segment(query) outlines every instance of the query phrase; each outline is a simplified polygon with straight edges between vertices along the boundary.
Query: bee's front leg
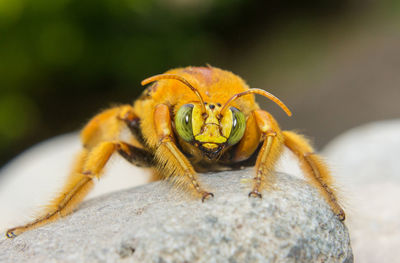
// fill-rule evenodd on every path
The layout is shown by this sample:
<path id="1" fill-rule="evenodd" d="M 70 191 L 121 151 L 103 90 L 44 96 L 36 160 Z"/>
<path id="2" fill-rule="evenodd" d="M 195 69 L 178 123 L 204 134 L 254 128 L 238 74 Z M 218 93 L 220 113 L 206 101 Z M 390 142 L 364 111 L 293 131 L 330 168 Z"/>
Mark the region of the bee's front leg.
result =
<path id="1" fill-rule="evenodd" d="M 262 197 L 261 190 L 265 187 L 267 183 L 271 183 L 273 178 L 273 173 L 276 162 L 282 153 L 283 145 L 283 137 L 277 121 L 267 112 L 262 110 L 254 110 L 251 114 L 246 123 L 246 130 L 244 135 L 237 148 L 234 159 L 236 161 L 241 161 L 250 157 L 257 148 L 261 141 L 263 143 L 258 155 L 255 167 L 256 174 L 253 180 L 253 188 L 249 195 L 251 197 Z"/>
<path id="2" fill-rule="evenodd" d="M 165 177 L 170 177 L 177 185 L 189 188 L 190 189 L 194 189 L 196 194 L 201 196 L 203 202 L 207 198 L 215 196 L 211 193 L 202 189 L 198 182 L 195 170 L 188 160 L 177 147 L 175 143 L 171 122 L 170 111 L 167 105 L 163 104 L 160 104 L 155 107 L 154 116 L 154 125 L 158 139 L 158 143 L 156 151 L 156 157 L 164 174 Z"/>

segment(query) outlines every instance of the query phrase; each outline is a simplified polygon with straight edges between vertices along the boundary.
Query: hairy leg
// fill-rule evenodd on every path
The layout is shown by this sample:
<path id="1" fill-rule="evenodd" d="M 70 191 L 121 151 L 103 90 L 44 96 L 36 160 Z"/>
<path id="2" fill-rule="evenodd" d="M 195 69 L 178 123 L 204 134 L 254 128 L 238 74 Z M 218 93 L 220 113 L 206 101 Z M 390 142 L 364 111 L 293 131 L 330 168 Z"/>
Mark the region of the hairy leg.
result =
<path id="1" fill-rule="evenodd" d="M 159 143 L 155 155 L 162 171 L 165 177 L 170 177 L 178 186 L 189 190 L 196 195 L 200 195 L 203 201 L 207 198 L 213 196 L 213 194 L 202 189 L 202 188 L 198 182 L 195 170 L 188 160 L 177 147 L 174 141 L 169 110 L 168 105 L 160 104 L 155 107 L 154 115 L 155 127 L 157 136 Z"/>
<path id="2" fill-rule="evenodd" d="M 327 166 L 324 162 L 321 157 L 314 153 L 314 150 L 309 143 L 306 138 L 294 132 L 288 131 L 283 131 L 284 138 L 284 142 L 287 147 L 299 158 L 301 168 L 309 180 L 320 192 L 326 200 L 331 207 L 334 212 L 338 217 L 341 221 L 345 220 L 345 213 L 339 204 L 336 192 L 333 185 L 333 179 Z"/>
<path id="3" fill-rule="evenodd" d="M 263 144 L 258 155 L 255 167 L 256 173 L 254 180 L 253 190 L 249 194 L 249 196 L 262 197 L 260 190 L 272 182 L 273 178 L 273 173 L 275 169 L 275 165 L 277 161 L 281 155 L 282 151 L 282 141 L 283 141 L 281 132 L 277 122 L 275 120 L 268 112 L 260 110 L 255 110 L 254 114 L 257 126 L 261 134 L 261 138 L 263 139 Z"/>
<path id="4" fill-rule="evenodd" d="M 82 141 L 84 148 L 79 155 L 61 191 L 47 206 L 42 216 L 28 224 L 10 229 L 6 233 L 7 237 L 14 237 L 25 231 L 35 228 L 53 221 L 72 212 L 72 211 L 84 198 L 92 188 L 94 184 L 93 179 L 95 177 L 100 178 L 104 167 L 111 156 L 116 151 L 127 160 L 135 164 L 148 167 L 153 165 L 154 156 L 145 150 L 138 148 L 127 143 L 116 140 L 118 137 L 125 123 L 121 121 L 121 116 L 125 116 L 127 112 L 131 111 L 130 105 L 114 108 L 105 111 L 94 117 L 86 126 L 82 132 Z"/>
<path id="5" fill-rule="evenodd" d="M 139 151 L 143 151 L 143 150 L 122 142 L 105 142 L 101 143 L 91 151 L 83 150 L 79 156 L 73 169 L 60 193 L 47 206 L 43 216 L 28 224 L 10 229 L 6 233 L 7 237 L 14 237 L 28 230 L 33 229 L 58 219 L 72 212 L 75 207 L 80 203 L 93 187 L 94 183 L 93 178 L 100 178 L 105 166 L 113 153 L 117 151 L 124 157 L 128 157 L 131 162 L 138 163 L 144 166 L 148 166 L 152 165 L 152 159 L 150 155 L 145 158 L 142 156 L 134 155 Z"/>
<path id="6" fill-rule="evenodd" d="M 249 195 L 253 197 L 262 197 L 261 190 L 273 181 L 273 173 L 276 162 L 281 154 L 282 151 L 283 139 L 280 129 L 276 121 L 268 112 L 261 110 L 254 110 L 246 122 L 246 131 L 236 150 L 235 154 L 234 161 L 241 161 L 250 157 L 257 148 L 261 142 L 263 143 L 258 155 L 255 167 L 256 174 L 253 180 L 253 188 Z"/>

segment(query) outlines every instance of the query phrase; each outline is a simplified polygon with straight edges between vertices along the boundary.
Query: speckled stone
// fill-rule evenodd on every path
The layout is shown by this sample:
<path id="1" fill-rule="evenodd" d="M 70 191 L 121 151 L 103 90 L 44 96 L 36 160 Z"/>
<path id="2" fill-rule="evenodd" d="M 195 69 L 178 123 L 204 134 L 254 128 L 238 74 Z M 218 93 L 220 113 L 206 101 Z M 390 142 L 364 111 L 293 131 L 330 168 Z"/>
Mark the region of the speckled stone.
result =
<path id="1" fill-rule="evenodd" d="M 106 195 L 83 203 L 75 213 L 49 225 L 25 233 L 14 239 L 4 239 L 0 241 L 0 262 L 7 262 L 171 262 L 353 262 L 353 258 L 348 231 L 345 225 L 339 221 L 315 189 L 301 180 L 285 174 L 277 174 L 273 189 L 263 193 L 263 199 L 247 198 L 250 187 L 247 179 L 252 178 L 252 169 L 200 175 L 200 180 L 206 188 L 214 193 L 215 197 L 203 203 L 199 200 L 194 200 L 179 192 L 166 182 L 158 182 Z"/>

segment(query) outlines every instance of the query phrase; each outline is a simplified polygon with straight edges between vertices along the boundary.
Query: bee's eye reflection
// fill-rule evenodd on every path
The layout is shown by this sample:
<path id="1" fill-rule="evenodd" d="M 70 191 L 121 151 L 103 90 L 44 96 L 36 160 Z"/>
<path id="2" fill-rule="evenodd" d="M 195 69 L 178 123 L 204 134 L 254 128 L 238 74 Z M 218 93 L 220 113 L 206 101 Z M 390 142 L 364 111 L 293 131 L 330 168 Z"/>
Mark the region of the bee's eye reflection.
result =
<path id="1" fill-rule="evenodd" d="M 228 140 L 228 144 L 233 145 L 239 142 L 243 136 L 245 131 L 246 126 L 246 122 L 244 114 L 241 111 L 234 107 L 230 107 L 230 109 L 232 113 L 232 129 Z"/>
<path id="2" fill-rule="evenodd" d="M 184 104 L 178 111 L 175 117 L 175 126 L 178 133 L 180 137 L 184 140 L 188 142 L 192 141 L 194 139 L 192 127 L 192 114 L 194 106 L 195 105 L 189 104 Z"/>

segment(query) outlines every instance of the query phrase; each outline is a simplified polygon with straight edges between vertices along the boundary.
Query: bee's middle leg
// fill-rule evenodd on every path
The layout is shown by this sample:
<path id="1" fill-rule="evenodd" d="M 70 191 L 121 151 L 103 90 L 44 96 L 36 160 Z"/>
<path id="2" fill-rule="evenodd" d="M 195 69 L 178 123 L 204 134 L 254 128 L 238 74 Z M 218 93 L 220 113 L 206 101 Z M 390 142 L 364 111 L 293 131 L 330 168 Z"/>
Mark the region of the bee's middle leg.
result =
<path id="1" fill-rule="evenodd" d="M 154 121 L 157 137 L 159 141 L 155 154 L 161 166 L 165 177 L 172 177 L 173 181 L 175 181 L 177 185 L 190 189 L 194 189 L 194 193 L 201 196 L 202 201 L 214 196 L 213 193 L 204 190 L 200 185 L 197 178 L 195 170 L 189 161 L 178 148 L 175 143 L 171 124 L 170 111 L 167 105 L 163 104 L 160 104 L 156 106 L 154 113 Z"/>

